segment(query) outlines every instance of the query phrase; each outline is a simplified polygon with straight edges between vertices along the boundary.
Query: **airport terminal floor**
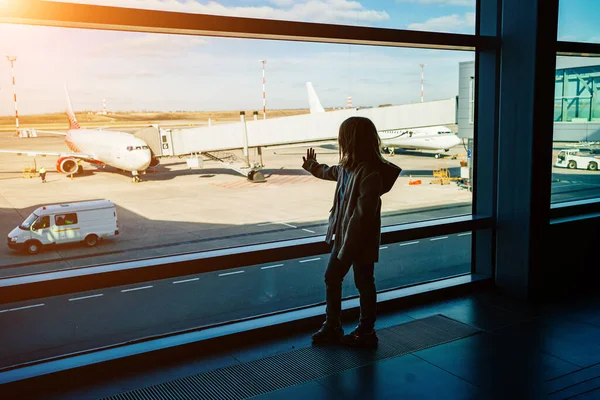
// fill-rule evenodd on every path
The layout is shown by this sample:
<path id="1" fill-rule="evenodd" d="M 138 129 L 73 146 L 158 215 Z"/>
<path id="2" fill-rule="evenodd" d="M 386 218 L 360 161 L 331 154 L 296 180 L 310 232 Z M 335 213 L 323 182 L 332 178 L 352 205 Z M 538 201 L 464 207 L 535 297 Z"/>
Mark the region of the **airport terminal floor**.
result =
<path id="1" fill-rule="evenodd" d="M 281 330 L 278 334 L 231 342 L 213 343 L 210 348 L 188 350 L 166 360 L 156 356 L 148 359 L 100 366 L 92 370 L 76 371 L 39 381 L 28 387 L 6 387 L 2 399 L 59 399 L 63 400 L 114 399 L 242 399 L 249 398 L 272 399 L 397 399 L 600 399 L 600 348 L 597 339 L 600 335 L 600 297 L 594 295 L 537 306 L 485 289 L 473 294 L 441 298 L 424 304 L 402 307 L 380 314 L 377 325 L 381 341 L 378 349 L 351 349 L 338 346 L 310 347 L 310 335 L 318 326 L 318 322 Z M 354 327 L 355 322 L 349 319 L 343 324 L 346 332 Z"/>

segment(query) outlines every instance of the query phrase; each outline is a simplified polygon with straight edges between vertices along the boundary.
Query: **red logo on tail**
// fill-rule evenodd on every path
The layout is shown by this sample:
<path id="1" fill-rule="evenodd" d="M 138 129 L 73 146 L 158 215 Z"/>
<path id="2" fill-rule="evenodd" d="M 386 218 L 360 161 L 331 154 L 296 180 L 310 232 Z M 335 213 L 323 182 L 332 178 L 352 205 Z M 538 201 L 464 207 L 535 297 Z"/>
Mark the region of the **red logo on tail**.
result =
<path id="1" fill-rule="evenodd" d="M 69 123 L 69 127 L 71 130 L 75 129 L 79 129 L 81 128 L 74 116 L 75 115 L 70 114 L 68 115 Z"/>

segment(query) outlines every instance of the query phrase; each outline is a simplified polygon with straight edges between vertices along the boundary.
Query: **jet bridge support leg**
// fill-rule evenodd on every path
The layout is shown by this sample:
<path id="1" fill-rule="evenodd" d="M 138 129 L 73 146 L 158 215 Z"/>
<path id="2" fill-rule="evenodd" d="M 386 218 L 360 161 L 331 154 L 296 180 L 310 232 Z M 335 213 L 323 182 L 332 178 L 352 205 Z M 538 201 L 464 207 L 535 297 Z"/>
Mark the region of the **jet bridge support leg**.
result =
<path id="1" fill-rule="evenodd" d="M 263 158 L 262 149 L 259 145 L 259 147 L 257 147 L 258 159 L 259 165 L 260 167 L 264 167 Z"/>
<path id="2" fill-rule="evenodd" d="M 264 175 L 259 171 L 260 166 L 256 165 L 249 168 L 243 166 L 239 166 L 239 157 L 237 157 L 231 153 L 217 153 L 205 152 L 201 154 L 203 154 L 208 158 L 214 161 L 217 161 L 227 168 L 232 170 L 247 178 L 249 180 L 256 183 L 264 182 L 265 180 Z M 238 165 L 234 164 L 235 161 L 237 161 Z"/>

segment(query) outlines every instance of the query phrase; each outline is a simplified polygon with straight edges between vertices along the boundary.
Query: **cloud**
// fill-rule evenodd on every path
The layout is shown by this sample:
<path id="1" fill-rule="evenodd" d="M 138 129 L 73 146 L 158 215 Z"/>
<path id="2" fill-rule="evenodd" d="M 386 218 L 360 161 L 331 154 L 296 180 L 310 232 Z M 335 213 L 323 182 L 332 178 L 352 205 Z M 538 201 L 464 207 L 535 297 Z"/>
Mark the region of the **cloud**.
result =
<path id="1" fill-rule="evenodd" d="M 428 19 L 427 21 L 420 23 L 409 24 L 408 29 L 414 30 L 444 32 L 457 32 L 470 30 L 475 27 L 475 13 L 469 12 L 461 16 L 456 14 Z"/>
<path id="2" fill-rule="evenodd" d="M 475 0 L 395 0 L 399 3 L 413 3 L 426 5 L 430 4 L 449 5 L 460 6 L 464 6 L 475 7 Z"/>
<path id="3" fill-rule="evenodd" d="M 199 37 L 164 34 L 150 34 L 134 33 L 122 38 L 117 39 L 106 44 L 99 49 L 93 49 L 92 52 L 96 55 L 113 56 L 115 52 L 130 56 L 147 57 L 163 57 L 175 55 L 183 55 L 193 50 L 197 50 L 197 47 L 208 45 L 208 40 Z"/>
<path id="4" fill-rule="evenodd" d="M 276 6 L 281 7 L 291 6 L 294 4 L 294 0 L 268 0 L 268 1 Z"/>
<path id="5" fill-rule="evenodd" d="M 268 0 L 275 6 L 226 6 L 216 1 L 201 2 L 200 0 L 109 0 L 100 2 L 99 0 L 68 0 L 73 3 L 97 4 L 120 7 L 204 14 L 283 20 L 315 22 L 341 23 L 350 20 L 355 23 L 384 21 L 389 19 L 387 12 L 367 9 L 360 2 L 349 0 Z"/>
<path id="6" fill-rule="evenodd" d="M 136 78 L 134 77 L 143 78 L 147 78 L 159 76 L 159 74 L 154 72 L 149 71 L 142 69 L 136 71 L 134 70 L 126 71 L 104 72 L 97 73 L 96 76 L 101 79 L 114 80 Z"/>

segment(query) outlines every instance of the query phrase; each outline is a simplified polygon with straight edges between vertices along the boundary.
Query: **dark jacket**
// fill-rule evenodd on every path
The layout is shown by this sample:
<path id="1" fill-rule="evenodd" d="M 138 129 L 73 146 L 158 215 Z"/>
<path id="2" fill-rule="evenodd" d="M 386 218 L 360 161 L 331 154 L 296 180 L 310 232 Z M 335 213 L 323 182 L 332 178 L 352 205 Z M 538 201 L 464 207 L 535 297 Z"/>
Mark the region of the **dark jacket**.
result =
<path id="1" fill-rule="evenodd" d="M 333 250 L 332 254 L 337 254 L 337 258 L 343 261 L 363 263 L 377 262 L 379 253 L 381 224 L 381 195 L 390 191 L 401 171 L 399 167 L 391 163 L 384 161 L 369 163 L 361 163 L 354 171 L 346 171 L 339 165 L 328 166 L 312 160 L 308 160 L 303 164 L 303 168 L 319 179 L 337 181 L 333 205 L 330 211 L 329 222 L 326 238 L 326 242 L 331 244 L 334 232 Z M 342 202 L 339 205 L 340 189 L 344 174 L 348 174 Z"/>

